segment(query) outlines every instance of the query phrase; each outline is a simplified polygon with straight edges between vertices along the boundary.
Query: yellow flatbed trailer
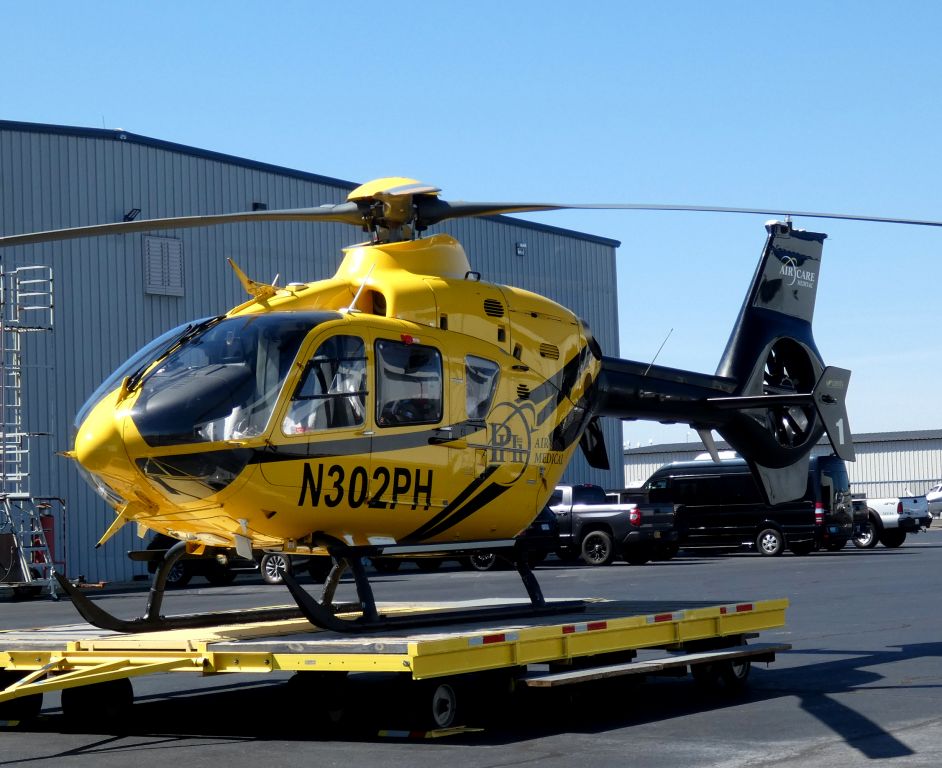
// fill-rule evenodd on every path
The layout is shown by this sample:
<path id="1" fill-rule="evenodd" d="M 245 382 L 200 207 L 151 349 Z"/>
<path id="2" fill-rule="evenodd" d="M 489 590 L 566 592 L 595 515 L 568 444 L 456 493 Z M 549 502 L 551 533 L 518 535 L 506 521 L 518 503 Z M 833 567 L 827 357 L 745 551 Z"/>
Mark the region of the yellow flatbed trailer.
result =
<path id="1" fill-rule="evenodd" d="M 744 685 L 751 661 L 772 661 L 788 644 L 745 644 L 759 632 L 784 626 L 787 599 L 717 605 L 693 601 L 623 601 L 585 600 L 583 609 L 546 616 L 483 621 L 354 635 L 318 630 L 304 619 L 247 624 L 223 623 L 210 628 L 123 634 L 97 629 L 85 623 L 25 630 L 0 631 L 0 721 L 26 720 L 40 712 L 43 692 L 60 690 L 65 717 L 105 706 L 116 712 L 133 703 L 132 678 L 159 673 L 221 674 L 293 672 L 321 687 L 328 695 L 317 698 L 337 703 L 336 684 L 349 674 L 394 673 L 411 678 L 418 695 L 416 727 L 445 728 L 454 725 L 461 691 L 472 689 L 463 682 L 500 679 L 502 690 L 552 688 L 631 675 L 692 674 L 699 680 L 735 688 Z M 497 600 L 440 604 L 384 604 L 383 613 L 464 609 L 492 606 Z"/>

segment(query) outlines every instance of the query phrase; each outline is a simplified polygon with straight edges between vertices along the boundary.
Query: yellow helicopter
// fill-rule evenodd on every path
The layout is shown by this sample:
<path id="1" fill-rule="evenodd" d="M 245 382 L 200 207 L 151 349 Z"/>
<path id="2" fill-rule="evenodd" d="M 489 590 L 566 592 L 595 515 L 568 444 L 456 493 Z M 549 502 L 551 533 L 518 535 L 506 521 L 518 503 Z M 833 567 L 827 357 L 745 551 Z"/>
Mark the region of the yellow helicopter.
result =
<path id="1" fill-rule="evenodd" d="M 336 274 L 328 280 L 282 287 L 255 282 L 233 266 L 250 298 L 227 313 L 173 329 L 144 347 L 104 381 L 79 412 L 72 458 L 118 515 L 102 542 L 128 521 L 179 539 L 158 566 L 147 610 L 139 619 L 123 620 L 106 613 L 59 575 L 58 580 L 90 623 L 123 632 L 219 622 L 219 616 L 163 617 L 159 614 L 166 575 L 179 557 L 227 549 L 330 554 L 336 562 L 317 601 L 287 574 L 285 580 L 304 615 L 321 627 L 346 631 L 389 624 L 377 611 L 362 563 L 363 557 L 467 551 L 511 543 L 543 507 L 578 445 L 593 466 L 608 468 L 599 418 L 646 419 L 692 424 L 714 456 L 713 429 L 748 460 L 770 504 L 802 494 L 809 452 L 826 430 L 838 456 L 854 459 L 845 401 L 850 372 L 823 365 L 811 328 L 824 235 L 770 221 L 765 248 L 716 374 L 704 374 L 604 356 L 588 327 L 568 309 L 538 294 L 480 280 L 458 241 L 446 234 L 419 235 L 429 227 L 450 218 L 566 208 L 645 208 L 649 206 L 445 202 L 435 187 L 399 177 L 379 179 L 352 190 L 346 203 L 315 208 L 131 221 L 0 238 L 0 247 L 72 238 L 251 221 L 343 222 L 369 232 L 369 241 L 349 247 Z M 353 569 L 361 616 L 355 621 L 337 619 L 333 593 L 345 567 Z M 535 610 L 547 607 L 524 556 L 516 564 Z"/>

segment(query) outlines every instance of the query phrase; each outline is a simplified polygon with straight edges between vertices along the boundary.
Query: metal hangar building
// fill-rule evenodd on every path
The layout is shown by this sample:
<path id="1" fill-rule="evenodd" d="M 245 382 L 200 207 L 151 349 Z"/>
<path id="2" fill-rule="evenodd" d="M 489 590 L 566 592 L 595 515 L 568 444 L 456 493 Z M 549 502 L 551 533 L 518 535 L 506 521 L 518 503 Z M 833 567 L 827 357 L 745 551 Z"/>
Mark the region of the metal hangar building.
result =
<path id="1" fill-rule="evenodd" d="M 853 439 L 857 461 L 847 463 L 848 474 L 853 492 L 865 492 L 869 498 L 879 498 L 925 494 L 929 487 L 942 480 L 942 429 L 854 434 Z M 624 487 L 640 487 L 659 467 L 673 462 L 693 460 L 705 452 L 706 448 L 698 440 L 690 442 L 642 446 L 624 449 Z M 833 452 L 825 436 L 812 451 L 816 455 L 828 455 Z M 729 448 L 725 443 L 719 441 L 716 446 L 723 451 Z"/>
<path id="2" fill-rule="evenodd" d="M 164 331 L 194 319 L 223 313 L 246 297 L 225 259 L 230 256 L 250 277 L 266 281 L 279 274 L 279 284 L 329 278 L 340 264 L 341 250 L 359 237 L 348 225 L 292 222 L 232 225 L 83 239 L 5 249 L 0 258 L 4 275 L 25 266 L 41 265 L 52 268 L 54 319 L 50 333 L 23 334 L 19 413 L 22 429 L 29 434 L 29 493 L 64 499 L 66 509 L 56 527 L 55 557 L 69 578 L 83 576 L 89 581 L 117 581 L 145 573 L 144 565 L 130 563 L 125 552 L 143 546 L 131 524 L 97 551 L 95 544 L 114 519 L 114 511 L 87 486 L 72 462 L 56 453 L 71 448 L 74 416 L 99 383 L 132 353 Z M 125 131 L 0 121 L 0 234 L 5 235 L 119 221 L 253 210 L 307 207 L 342 202 L 356 183 L 150 138 Z M 604 351 L 618 353 L 615 240 L 500 216 L 448 222 L 434 229 L 457 236 L 483 281 L 517 286 L 545 295 L 572 309 L 590 325 Z M 621 425 L 608 419 L 604 429 L 612 472 L 589 468 L 580 453 L 567 471 L 567 482 L 593 482 L 608 488 L 620 483 Z"/>

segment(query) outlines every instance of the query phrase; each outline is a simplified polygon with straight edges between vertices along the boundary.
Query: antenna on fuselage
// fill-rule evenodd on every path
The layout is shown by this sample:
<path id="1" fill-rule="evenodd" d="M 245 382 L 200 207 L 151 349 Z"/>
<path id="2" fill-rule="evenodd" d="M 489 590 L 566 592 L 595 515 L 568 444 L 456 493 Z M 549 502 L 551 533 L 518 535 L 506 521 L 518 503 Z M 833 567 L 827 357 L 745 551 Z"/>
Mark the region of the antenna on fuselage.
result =
<path id="1" fill-rule="evenodd" d="M 341 314 L 346 314 L 355 311 L 356 305 L 365 287 L 367 281 L 376 265 L 375 261 L 362 280 L 358 289 L 350 305 L 347 307 L 340 310 Z"/>
<path id="2" fill-rule="evenodd" d="M 654 356 L 648 366 L 645 370 L 643 375 L 646 376 L 650 370 L 668 340 L 674 329 L 672 327 L 665 338 L 662 342 Z"/>

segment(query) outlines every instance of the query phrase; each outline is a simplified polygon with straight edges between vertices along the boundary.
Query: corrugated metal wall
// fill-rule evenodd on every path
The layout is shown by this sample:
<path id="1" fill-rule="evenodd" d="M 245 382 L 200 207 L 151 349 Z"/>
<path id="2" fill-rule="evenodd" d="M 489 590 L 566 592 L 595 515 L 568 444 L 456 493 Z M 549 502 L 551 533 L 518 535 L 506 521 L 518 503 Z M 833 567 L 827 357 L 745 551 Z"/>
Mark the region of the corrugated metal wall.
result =
<path id="1" fill-rule="evenodd" d="M 853 436 L 857 461 L 847 463 L 848 473 L 854 492 L 865 492 L 869 498 L 894 497 L 911 494 L 923 495 L 932 484 L 942 479 L 942 430 L 929 430 L 918 432 L 886 433 L 870 433 Z M 705 452 L 705 447 L 698 443 L 659 445 L 631 449 L 624 451 L 625 483 L 628 488 L 644 482 L 656 469 L 671 462 L 690 460 Z M 831 454 L 830 445 L 823 441 L 813 451 L 816 455 Z"/>
<path id="2" fill-rule="evenodd" d="M 141 234 L 11 248 L 2 254 L 4 272 L 21 265 L 50 265 L 55 273 L 56 328 L 51 334 L 32 334 L 24 340 L 26 427 L 49 435 L 33 439 L 31 493 L 63 497 L 68 505 L 67 544 L 68 576 L 113 581 L 143 573 L 142 566 L 129 564 L 124 551 L 140 545 L 129 526 L 99 551 L 93 547 L 115 515 L 84 483 L 72 464 L 55 453 L 70 447 L 73 415 L 102 379 L 138 348 L 163 331 L 194 318 L 221 313 L 245 298 L 225 259 L 230 256 L 247 274 L 260 280 L 305 281 L 331 276 L 340 262 L 340 250 L 359 236 L 341 224 L 255 224 L 162 232 L 183 241 L 184 297 L 145 295 Z M 240 160 L 113 131 L 0 122 L 0 233 L 8 234 L 118 221 L 132 208 L 141 208 L 140 219 L 249 210 L 255 201 L 271 209 L 313 206 L 342 201 L 352 185 L 346 182 Z M 587 319 L 605 350 L 616 355 L 618 345 L 614 242 L 496 218 L 452 222 L 442 228 L 459 237 L 483 280 L 515 285 L 550 296 Z M 567 473 L 567 480 L 617 484 L 621 449 L 621 425 L 612 421 L 604 426 L 613 472 L 588 469 L 580 454 Z M 527 243 L 525 257 L 515 253 L 519 242 Z"/>

